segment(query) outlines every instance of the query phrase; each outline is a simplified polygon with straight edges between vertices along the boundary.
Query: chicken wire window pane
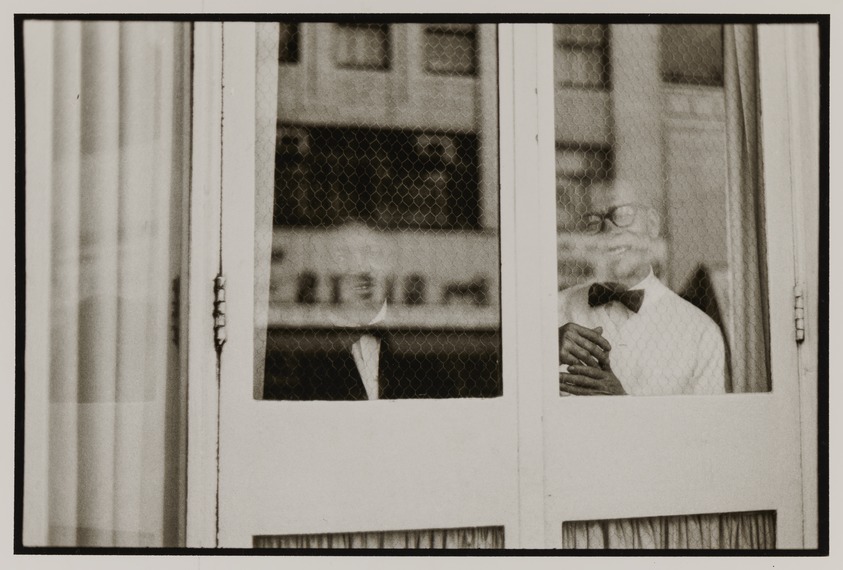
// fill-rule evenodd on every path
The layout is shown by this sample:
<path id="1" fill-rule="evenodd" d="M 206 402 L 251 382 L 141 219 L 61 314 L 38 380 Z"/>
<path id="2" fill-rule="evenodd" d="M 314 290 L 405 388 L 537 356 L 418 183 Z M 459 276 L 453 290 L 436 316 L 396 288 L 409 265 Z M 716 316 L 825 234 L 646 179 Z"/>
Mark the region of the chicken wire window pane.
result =
<path id="1" fill-rule="evenodd" d="M 300 43 L 299 36 L 299 25 L 290 23 L 281 23 L 279 31 L 279 55 L 278 59 L 279 63 L 295 64 L 299 62 L 299 47 Z"/>
<path id="2" fill-rule="evenodd" d="M 554 25 L 555 46 L 555 80 L 560 86 L 593 89 L 608 89 L 610 78 L 608 58 L 608 25 Z"/>
<path id="3" fill-rule="evenodd" d="M 455 229 L 479 229 L 479 174 L 477 168 L 478 138 L 474 133 L 453 134 L 438 132 L 419 133 L 405 130 L 363 126 L 350 127 L 282 125 L 279 131 L 279 150 L 276 158 L 277 178 L 274 222 L 282 226 L 334 226 L 354 218 L 382 228 Z"/>
<path id="4" fill-rule="evenodd" d="M 688 85 L 680 89 L 662 80 L 666 49 L 700 44 L 701 26 L 611 25 L 605 37 L 610 39 L 611 93 L 573 91 L 558 74 L 566 68 L 556 64 L 556 150 L 560 369 L 560 395 L 626 394 L 635 395 L 711 394 L 770 391 L 764 291 L 765 252 L 759 210 L 762 199 L 757 179 L 754 128 L 740 129 L 745 121 L 754 122 L 754 110 L 741 107 L 741 101 L 755 101 L 753 30 L 748 26 L 734 26 L 731 79 L 718 89 Z M 701 66 L 710 66 L 711 52 L 702 49 L 684 50 L 691 75 Z M 556 38 L 592 37 L 594 26 L 557 26 Z M 568 56 L 557 50 L 556 58 Z"/>
<path id="5" fill-rule="evenodd" d="M 554 26 L 554 34 L 557 42 L 567 45 L 577 45 L 597 47 L 605 45 L 608 30 L 608 26 L 604 24 L 558 24 Z"/>
<path id="6" fill-rule="evenodd" d="M 603 53 L 601 48 L 581 48 L 566 50 L 564 56 L 559 58 L 558 65 L 558 71 L 561 83 L 566 86 L 573 86 L 591 88 L 602 88 L 605 83 L 603 69 Z"/>
<path id="7" fill-rule="evenodd" d="M 662 25 L 661 29 L 660 46 L 660 71 L 664 81 L 679 84 L 719 86 L 723 84 L 723 27 L 719 25 Z"/>
<path id="8" fill-rule="evenodd" d="M 274 112 L 275 128 L 269 143 L 258 141 L 258 171 L 272 169 L 272 185 L 256 210 L 256 344 L 255 398 L 273 400 L 356 400 L 422 398 L 488 398 L 502 395 L 500 356 L 497 119 L 496 51 L 475 49 L 476 73 L 468 82 L 464 76 L 399 74 L 417 54 L 424 53 L 427 37 L 420 25 L 389 25 L 395 38 L 399 64 L 378 84 L 366 70 L 343 70 L 341 75 L 320 59 L 302 62 L 304 74 L 319 77 L 317 93 L 307 93 L 297 69 L 280 65 L 276 75 L 258 73 L 258 113 Z M 344 26 L 302 23 L 300 32 L 319 47 L 344 41 Z M 478 45 L 483 32 L 487 46 L 494 46 L 494 26 L 474 26 L 472 42 Z M 364 93 L 378 104 L 360 105 L 350 93 Z M 414 93 L 412 99 L 391 97 L 396 90 Z"/>
<path id="9" fill-rule="evenodd" d="M 776 511 L 754 511 L 744 512 L 688 515 L 565 522 L 562 526 L 562 547 L 568 549 L 689 549 L 770 550 L 776 548 Z"/>
<path id="10" fill-rule="evenodd" d="M 593 147 L 584 146 L 571 148 L 561 147 L 557 148 L 556 156 L 557 208 L 557 230 L 566 233 L 582 233 L 585 229 L 584 220 L 577 209 L 586 197 L 589 186 L 597 181 L 611 178 L 611 147 Z"/>
<path id="11" fill-rule="evenodd" d="M 425 70 L 431 73 L 463 75 L 474 75 L 476 71 L 475 65 L 476 47 L 475 42 L 476 38 L 475 25 L 465 24 L 457 24 L 449 26 L 425 26 L 424 60 Z"/>
<path id="12" fill-rule="evenodd" d="M 355 24 L 343 23 L 335 25 L 335 54 L 337 67 L 353 69 L 364 69 L 387 70 L 390 66 L 390 53 L 389 26 L 378 24 Z"/>

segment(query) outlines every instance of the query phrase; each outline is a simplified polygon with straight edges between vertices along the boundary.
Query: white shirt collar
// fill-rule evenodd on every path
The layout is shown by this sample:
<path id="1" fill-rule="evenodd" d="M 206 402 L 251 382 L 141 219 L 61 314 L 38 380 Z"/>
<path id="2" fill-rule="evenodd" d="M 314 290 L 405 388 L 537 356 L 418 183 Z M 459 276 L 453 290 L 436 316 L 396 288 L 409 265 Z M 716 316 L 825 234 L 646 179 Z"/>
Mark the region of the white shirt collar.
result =
<path id="1" fill-rule="evenodd" d="M 650 271 L 646 277 L 638 283 L 630 288 L 630 290 L 641 289 L 645 291 L 644 300 L 641 309 L 642 310 L 656 302 L 664 294 L 667 288 L 655 275 L 651 266 Z"/>
<path id="2" fill-rule="evenodd" d="M 332 312 L 329 315 L 334 326 L 346 329 L 355 329 L 363 327 L 368 327 L 381 322 L 386 318 L 388 311 L 388 301 L 384 300 L 384 301 L 378 312 L 364 325 L 347 319 L 342 316 L 341 312 Z"/>
<path id="3" fill-rule="evenodd" d="M 372 320 L 367 324 L 370 326 L 379 323 L 385 319 L 387 312 L 387 307 L 388 305 L 386 300 L 384 300 L 382 307 Z"/>

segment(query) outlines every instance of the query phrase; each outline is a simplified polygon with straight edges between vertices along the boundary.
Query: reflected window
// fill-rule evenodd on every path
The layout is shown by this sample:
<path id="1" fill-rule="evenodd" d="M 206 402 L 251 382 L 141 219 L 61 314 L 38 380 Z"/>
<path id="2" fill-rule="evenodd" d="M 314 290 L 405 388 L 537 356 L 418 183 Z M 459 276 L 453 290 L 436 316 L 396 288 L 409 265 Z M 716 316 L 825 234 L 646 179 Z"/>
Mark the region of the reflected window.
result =
<path id="1" fill-rule="evenodd" d="M 384 24 L 361 24 L 341 23 L 334 26 L 335 52 L 335 60 L 338 67 L 352 69 L 388 70 L 390 66 L 390 47 L 389 26 Z"/>
<path id="2" fill-rule="evenodd" d="M 608 89 L 610 85 L 609 45 L 608 25 L 596 24 L 573 25 L 569 24 L 556 24 L 554 28 L 555 50 L 555 73 L 557 85 L 564 88 Z"/>
<path id="3" fill-rule="evenodd" d="M 299 63 L 300 54 L 299 51 L 300 42 L 299 33 L 299 25 L 292 23 L 280 23 L 279 38 L 279 54 L 278 59 L 279 63 L 290 64 L 294 64 Z"/>
<path id="4" fill-rule="evenodd" d="M 452 24 L 448 25 L 435 25 L 425 26 L 424 33 L 424 67 L 427 72 L 437 74 L 466 75 L 474 75 L 476 71 L 476 25 L 470 24 Z"/>
<path id="5" fill-rule="evenodd" d="M 478 160 L 478 136 L 473 133 L 422 132 L 366 126 L 344 127 L 282 125 L 278 135 L 275 223 L 280 226 L 334 226 L 352 217 L 381 228 L 456 229 L 479 229 L 480 202 Z"/>
<path id="6" fill-rule="evenodd" d="M 723 25 L 689 25 L 661 25 L 660 50 L 660 71 L 663 81 L 675 84 L 715 86 L 723 86 Z"/>

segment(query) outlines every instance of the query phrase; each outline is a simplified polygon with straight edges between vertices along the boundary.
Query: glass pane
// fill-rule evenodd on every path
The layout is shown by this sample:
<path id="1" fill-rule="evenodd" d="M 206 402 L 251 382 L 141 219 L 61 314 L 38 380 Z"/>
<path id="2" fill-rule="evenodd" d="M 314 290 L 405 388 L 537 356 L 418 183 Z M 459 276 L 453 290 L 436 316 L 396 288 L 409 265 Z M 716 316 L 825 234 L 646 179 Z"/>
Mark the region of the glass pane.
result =
<path id="1" fill-rule="evenodd" d="M 606 45 L 607 41 L 607 34 L 608 26 L 603 24 L 558 24 L 554 26 L 554 35 L 557 43 L 570 46 L 575 45 L 595 47 L 600 47 Z"/>
<path id="2" fill-rule="evenodd" d="M 723 27 L 719 25 L 663 25 L 661 30 L 660 47 L 660 69 L 663 80 L 670 83 L 696 85 L 709 85 L 714 86 L 723 85 Z"/>
<path id="3" fill-rule="evenodd" d="M 745 512 L 689 515 L 567 522 L 562 525 L 563 548 L 574 549 L 736 549 L 767 550 L 776 548 L 776 511 L 771 511 Z"/>
<path id="4" fill-rule="evenodd" d="M 610 78 L 608 60 L 608 25 L 554 25 L 555 51 L 554 64 L 555 81 L 562 87 L 574 87 L 596 89 L 607 89 Z"/>
<path id="5" fill-rule="evenodd" d="M 372 24 L 337 24 L 334 31 L 336 63 L 338 67 L 357 69 L 389 69 L 390 62 L 389 26 Z"/>
<path id="6" fill-rule="evenodd" d="M 475 165 L 478 154 L 478 136 L 474 133 L 417 132 L 373 126 L 354 127 L 282 125 L 279 131 L 279 150 L 276 158 L 277 180 L 274 218 L 277 226 L 337 226 L 352 217 L 383 228 L 452 229 L 479 229 L 479 173 Z"/>
<path id="7" fill-rule="evenodd" d="M 258 191 L 256 250 L 256 398 L 280 400 L 341 400 L 494 397 L 502 395 L 500 360 L 497 121 L 496 52 L 490 49 L 477 52 L 477 66 L 488 71 L 467 83 L 465 77 L 413 75 L 408 86 L 406 75 L 390 72 L 377 84 L 349 69 L 340 76 L 317 61 L 305 61 L 306 73 L 320 77 L 318 93 L 306 93 L 282 65 L 279 79 L 258 77 L 258 107 L 279 115 L 271 141 L 259 142 L 258 161 L 273 171 L 268 192 Z M 387 26 L 330 26 L 331 35 L 310 34 L 318 42 L 344 43 L 351 32 L 364 31 L 368 42 Z M 396 38 L 421 44 L 396 46 L 395 54 L 423 53 L 428 36 L 390 25 Z M 354 89 L 362 89 L 382 103 L 382 108 L 361 110 L 343 99 Z M 462 40 L 438 45 L 439 61 L 458 62 L 464 56 L 444 57 L 446 52 L 465 49 Z M 440 27 L 474 43 L 479 27 Z M 415 94 L 408 99 L 389 96 L 397 89 Z M 389 53 L 385 34 L 380 41 L 380 52 Z M 315 24 L 303 23 L 301 33 L 308 34 Z"/>
<path id="8" fill-rule="evenodd" d="M 460 75 L 475 75 L 476 40 L 475 25 L 457 25 L 452 27 L 436 26 L 426 26 L 425 31 L 424 60 L 425 70 L 432 73 L 436 73 Z"/>
<path id="9" fill-rule="evenodd" d="M 283 63 L 294 64 L 299 62 L 300 53 L 299 52 L 300 41 L 299 36 L 299 25 L 290 23 L 281 23 L 279 31 L 279 55 L 278 59 L 279 63 Z"/>
<path id="10" fill-rule="evenodd" d="M 585 48 L 565 49 L 557 59 L 555 72 L 561 85 L 572 87 L 578 87 L 601 88 L 604 83 L 604 56 L 602 48 L 598 47 L 594 48 L 586 47 Z"/>
<path id="11" fill-rule="evenodd" d="M 664 62 L 680 53 L 691 64 L 679 66 L 693 75 L 715 53 L 700 46 L 711 44 L 712 29 L 719 39 L 720 27 L 636 25 L 611 25 L 605 37 L 611 58 L 603 64 L 602 73 L 611 73 L 610 94 L 570 89 L 571 65 L 579 59 L 556 49 L 557 212 L 561 394 L 619 394 L 642 395 L 709 394 L 770 390 L 763 291 L 765 255 L 758 212 L 762 199 L 757 178 L 757 154 L 753 128 L 741 129 L 745 121 L 754 122 L 755 89 L 752 27 L 731 27 L 731 77 L 722 88 L 683 86 L 682 90 L 662 81 Z M 569 42 L 594 35 L 593 26 L 558 26 L 555 36 Z M 722 49 L 717 51 L 719 70 L 724 68 Z"/>

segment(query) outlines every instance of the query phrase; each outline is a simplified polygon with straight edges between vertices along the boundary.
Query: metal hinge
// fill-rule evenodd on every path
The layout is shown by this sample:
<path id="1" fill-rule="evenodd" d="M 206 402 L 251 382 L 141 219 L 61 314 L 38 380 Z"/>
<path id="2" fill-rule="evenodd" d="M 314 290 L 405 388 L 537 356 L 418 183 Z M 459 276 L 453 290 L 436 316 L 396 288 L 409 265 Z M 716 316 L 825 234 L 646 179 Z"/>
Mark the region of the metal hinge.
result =
<path id="1" fill-rule="evenodd" d="M 226 313 L 225 290 L 225 278 L 221 273 L 215 278 L 214 285 L 214 307 L 213 311 L 214 325 L 214 339 L 217 352 L 221 350 L 226 341 Z"/>
<path id="2" fill-rule="evenodd" d="M 794 309 L 795 331 L 795 338 L 797 343 L 805 341 L 805 323 L 804 298 L 801 286 L 797 285 L 794 289 Z"/>

